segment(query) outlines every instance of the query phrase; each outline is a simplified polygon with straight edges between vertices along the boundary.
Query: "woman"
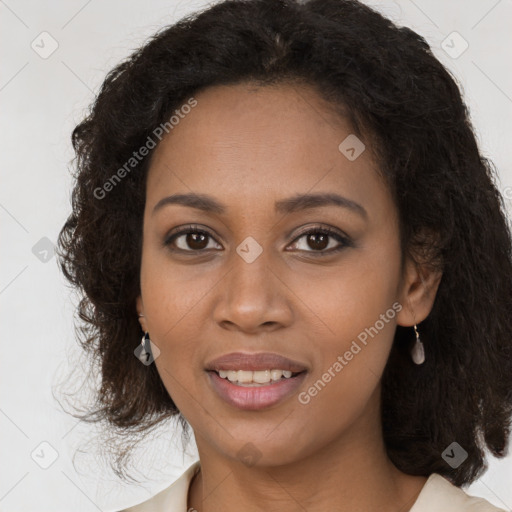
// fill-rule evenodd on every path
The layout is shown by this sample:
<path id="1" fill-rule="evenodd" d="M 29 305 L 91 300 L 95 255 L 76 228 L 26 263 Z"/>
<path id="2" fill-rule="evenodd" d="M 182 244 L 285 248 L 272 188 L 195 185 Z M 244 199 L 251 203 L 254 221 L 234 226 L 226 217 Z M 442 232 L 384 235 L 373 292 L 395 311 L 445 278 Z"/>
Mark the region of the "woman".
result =
<path id="1" fill-rule="evenodd" d="M 98 363 L 102 379 L 95 410 L 84 419 L 103 420 L 120 433 L 142 433 L 177 414 L 184 429 L 192 427 L 200 458 L 170 487 L 129 511 L 335 510 L 340 511 L 501 511 L 483 499 L 469 497 L 460 487 L 474 481 L 486 469 L 484 448 L 499 457 L 505 456 L 512 405 L 511 316 L 512 283 L 511 238 L 491 165 L 479 152 L 460 91 L 450 74 L 434 57 L 424 39 L 409 29 L 399 27 L 357 1 L 227 0 L 166 28 L 108 74 L 89 116 L 72 133 L 78 168 L 73 196 L 73 210 L 58 238 L 63 273 L 84 293 L 79 312 L 89 329 L 82 343 Z"/>

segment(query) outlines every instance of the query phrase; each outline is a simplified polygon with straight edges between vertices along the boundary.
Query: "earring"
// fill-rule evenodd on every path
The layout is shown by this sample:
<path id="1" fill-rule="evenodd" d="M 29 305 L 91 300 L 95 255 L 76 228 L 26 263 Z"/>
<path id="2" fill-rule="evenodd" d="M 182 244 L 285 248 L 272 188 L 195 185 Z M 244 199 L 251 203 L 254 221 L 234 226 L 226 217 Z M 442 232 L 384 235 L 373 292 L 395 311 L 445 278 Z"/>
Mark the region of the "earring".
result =
<path id="1" fill-rule="evenodd" d="M 144 352 L 149 353 L 150 355 L 151 348 L 149 334 L 147 330 L 141 340 L 141 344 L 143 348 Z"/>
<path id="2" fill-rule="evenodd" d="M 143 354 L 146 358 L 148 361 L 152 356 L 151 346 L 149 334 L 147 330 L 141 340 L 142 350 L 141 354 Z"/>
<path id="3" fill-rule="evenodd" d="M 414 329 L 416 336 L 416 340 L 412 349 L 411 352 L 412 359 L 415 364 L 420 365 L 425 361 L 425 352 L 423 344 L 420 339 L 417 328 L 415 323 Z"/>

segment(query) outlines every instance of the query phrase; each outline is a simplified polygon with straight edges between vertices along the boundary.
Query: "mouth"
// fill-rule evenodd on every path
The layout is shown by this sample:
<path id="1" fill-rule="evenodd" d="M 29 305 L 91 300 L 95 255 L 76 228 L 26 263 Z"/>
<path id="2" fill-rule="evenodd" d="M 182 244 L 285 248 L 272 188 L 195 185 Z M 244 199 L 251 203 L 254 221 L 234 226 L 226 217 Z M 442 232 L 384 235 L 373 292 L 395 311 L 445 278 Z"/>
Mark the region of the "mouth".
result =
<path id="1" fill-rule="evenodd" d="M 307 374 L 306 370 L 298 372 L 289 372 L 289 376 L 282 375 L 283 371 L 277 369 L 274 376 L 279 378 L 261 382 L 247 381 L 250 376 L 245 374 L 255 374 L 264 372 L 239 371 L 243 372 L 240 376 L 241 380 L 246 380 L 246 382 L 238 382 L 238 375 L 236 375 L 236 380 L 231 380 L 226 376 L 221 376 L 222 370 L 209 370 L 207 372 L 211 386 L 216 395 L 232 407 L 243 410 L 252 411 L 265 409 L 277 404 L 291 397 L 303 382 Z M 239 372 L 230 371 L 232 379 L 234 377 L 233 373 Z M 253 375 L 253 378 L 258 379 L 258 375 Z"/>
<path id="2" fill-rule="evenodd" d="M 243 387 L 260 387 L 269 385 L 273 385 L 285 379 L 291 379 L 306 372 L 306 370 L 294 372 L 287 370 L 274 369 L 270 370 L 261 370 L 257 371 L 241 370 L 209 370 L 220 378 L 229 381 L 231 384 Z"/>
<path id="3" fill-rule="evenodd" d="M 295 361 L 279 354 L 266 352 L 260 353 L 234 352 L 220 356 L 204 365 L 206 370 L 223 371 L 250 371 L 254 372 L 278 369 L 284 371 L 295 373 L 299 373 L 308 369 L 306 365 L 298 361 Z"/>

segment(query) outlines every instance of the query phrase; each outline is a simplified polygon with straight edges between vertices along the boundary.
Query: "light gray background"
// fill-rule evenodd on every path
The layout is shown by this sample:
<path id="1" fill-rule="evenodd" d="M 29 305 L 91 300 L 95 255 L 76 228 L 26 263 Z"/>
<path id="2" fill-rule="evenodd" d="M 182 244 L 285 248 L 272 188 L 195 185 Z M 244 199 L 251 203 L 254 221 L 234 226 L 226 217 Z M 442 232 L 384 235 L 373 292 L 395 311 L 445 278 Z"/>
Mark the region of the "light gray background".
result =
<path id="1" fill-rule="evenodd" d="M 142 487 L 127 487 L 107 472 L 101 460 L 86 454 L 75 470 L 70 460 L 74 450 L 95 434 L 94 429 L 64 414 L 52 398 L 51 387 L 75 362 L 78 351 L 74 338 L 73 309 L 76 303 L 49 250 L 70 210 L 71 179 L 67 167 L 73 156 L 70 141 L 71 130 L 85 113 L 107 72 L 161 26 L 174 22 L 185 14 L 207 5 L 204 1 L 51 0 L 0 0 L 1 68 L 0 82 L 1 134 L 0 171 L 1 175 L 0 204 L 1 241 L 0 309 L 2 332 L 0 438 L 0 511 L 10 512 L 74 510 L 78 511 L 112 511 L 144 500 L 168 485 L 198 457 L 193 442 L 187 455 L 182 456 L 178 435 L 167 426 L 140 451 L 141 469 L 147 469 L 148 482 Z M 511 148 L 512 131 L 511 0 L 430 0 L 403 0 L 397 1 L 369 2 L 401 24 L 409 26 L 427 38 L 439 59 L 459 77 L 484 154 L 492 158 L 499 170 L 503 193 L 512 200 Z M 506 509 L 512 509 L 512 454 L 503 460 L 490 459 L 490 470 L 466 491 Z M 458 54 L 463 47 L 452 31 L 457 31 L 470 46 L 457 58 L 450 57 L 441 46 L 444 39 Z M 52 41 L 41 32 L 48 32 L 59 45 L 54 53 L 43 59 L 30 45 L 39 45 L 39 52 L 48 51 Z M 53 448 L 59 456 L 47 470 L 37 463 L 50 462 Z"/>

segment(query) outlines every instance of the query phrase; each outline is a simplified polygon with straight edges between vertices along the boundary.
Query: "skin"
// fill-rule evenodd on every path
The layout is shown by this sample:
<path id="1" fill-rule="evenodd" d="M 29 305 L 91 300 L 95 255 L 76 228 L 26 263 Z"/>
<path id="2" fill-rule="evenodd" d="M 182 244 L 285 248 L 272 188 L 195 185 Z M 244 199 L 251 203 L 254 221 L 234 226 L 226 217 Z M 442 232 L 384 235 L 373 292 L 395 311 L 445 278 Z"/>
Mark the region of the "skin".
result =
<path id="1" fill-rule="evenodd" d="M 164 138 L 155 151 L 148 175 L 144 216 L 141 294 L 136 301 L 141 325 L 162 352 L 154 362 L 168 392 L 194 431 L 202 468 L 189 488 L 188 505 L 201 512 L 232 512 L 241 510 L 326 511 L 336 504 L 336 511 L 409 511 L 427 479 L 399 472 L 387 456 L 380 428 L 380 383 L 397 325 L 414 326 L 430 313 L 441 276 L 407 261 L 401 272 L 397 210 L 390 194 L 377 172 L 368 148 L 354 161 L 349 161 L 337 147 L 353 130 L 345 120 L 336 116 L 312 88 L 295 84 L 259 87 L 248 84 L 211 87 L 194 96 L 199 104 Z M 310 370 L 298 392 L 308 390 L 364 330 L 376 322 L 396 301 L 404 306 L 308 405 L 300 404 L 296 394 L 276 405 L 259 411 L 243 411 L 228 404 L 215 394 L 204 369 L 208 361 L 233 351 L 276 352 L 303 363 Z M 274 213 L 274 202 L 294 195 L 315 192 L 334 192 L 362 205 L 368 214 L 366 219 L 352 210 L 331 205 L 285 214 Z M 184 205 L 168 205 L 152 214 L 154 206 L 167 195 L 191 192 L 209 194 L 227 207 L 224 214 L 207 213 Z M 322 245 L 301 235 L 305 228 L 332 227 L 354 243 L 329 254 L 330 249 L 344 244 L 331 237 Z M 200 244 L 183 235 L 170 246 L 162 245 L 171 230 L 192 223 L 213 233 Z M 264 251 L 249 264 L 235 250 L 248 235 L 254 238 Z M 250 441 L 261 455 L 252 467 L 245 466 L 236 453 Z"/>

